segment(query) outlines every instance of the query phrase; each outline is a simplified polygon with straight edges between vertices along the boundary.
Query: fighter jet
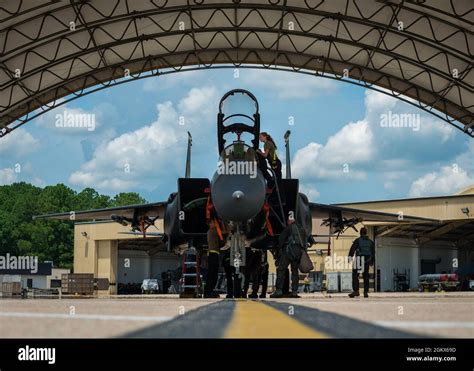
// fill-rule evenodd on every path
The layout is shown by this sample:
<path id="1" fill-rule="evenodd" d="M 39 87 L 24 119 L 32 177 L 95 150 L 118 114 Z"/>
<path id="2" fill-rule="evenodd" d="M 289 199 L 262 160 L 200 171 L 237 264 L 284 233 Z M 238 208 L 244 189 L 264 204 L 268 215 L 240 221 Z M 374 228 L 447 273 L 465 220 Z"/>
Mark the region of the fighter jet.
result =
<path id="1" fill-rule="evenodd" d="M 312 236 L 312 219 L 317 218 L 322 220 L 323 225 L 328 226 L 331 234 L 338 235 L 362 222 L 386 222 L 409 223 L 426 222 L 428 219 L 403 215 L 363 210 L 310 202 L 305 194 L 299 191 L 299 180 L 291 178 L 291 168 L 289 152 L 289 131 L 285 134 L 286 158 L 286 177 L 269 189 L 258 161 L 260 122 L 259 104 L 256 98 L 251 92 L 239 88 L 228 92 L 221 98 L 217 118 L 217 132 L 219 160 L 216 171 L 212 179 L 191 177 L 191 159 L 192 137 L 188 131 L 188 142 L 185 177 L 177 179 L 177 192 L 171 193 L 166 201 L 162 202 L 83 211 L 76 211 L 36 216 L 35 219 L 54 219 L 80 221 L 87 220 L 112 220 L 131 227 L 131 231 L 126 233 L 162 237 L 170 252 L 177 246 L 192 246 L 197 249 L 205 249 L 207 242 L 208 219 L 217 218 L 225 223 L 231 251 L 231 264 L 238 269 L 245 266 L 245 255 L 246 247 L 269 249 L 276 247 L 279 235 L 285 227 L 289 217 L 293 218 L 305 228 L 308 236 Z M 252 112 L 236 112 L 231 103 L 233 99 L 246 100 Z M 164 221 L 164 230 L 157 232 L 150 230 L 160 218 Z M 243 136 L 250 136 L 250 140 L 244 141 Z"/>

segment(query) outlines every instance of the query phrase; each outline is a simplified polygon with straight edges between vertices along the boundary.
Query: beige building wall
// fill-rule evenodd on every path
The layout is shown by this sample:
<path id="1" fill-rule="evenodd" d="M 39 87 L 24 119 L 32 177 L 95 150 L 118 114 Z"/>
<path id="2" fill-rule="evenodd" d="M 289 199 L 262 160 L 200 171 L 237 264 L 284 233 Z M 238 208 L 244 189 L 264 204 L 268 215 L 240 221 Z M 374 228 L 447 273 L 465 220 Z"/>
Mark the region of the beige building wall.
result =
<path id="1" fill-rule="evenodd" d="M 110 286 L 108 293 L 113 294 L 117 294 L 117 270 L 118 248 L 118 239 L 142 239 L 142 236 L 128 235 L 121 235 L 120 232 L 130 232 L 130 226 L 123 226 L 116 222 L 110 221 L 111 222 L 81 223 L 76 223 L 74 233 L 74 273 L 93 273 L 95 278 L 105 278 L 109 280 Z M 159 230 L 163 230 L 163 222 L 159 221 L 162 223 L 157 223 Z M 156 237 L 147 237 L 151 239 Z"/>
<path id="2" fill-rule="evenodd" d="M 110 294 L 117 294 L 117 270 L 118 244 L 117 240 L 101 240 L 96 242 L 97 256 L 97 270 L 94 277 L 100 278 L 104 278 L 108 279 L 110 284 L 109 291 Z"/>
<path id="3" fill-rule="evenodd" d="M 396 214 L 400 212 L 407 215 L 444 220 L 453 220 L 470 218 L 474 218 L 474 193 L 465 195 L 442 197 L 383 201 L 359 203 L 354 203 L 340 204 L 340 206 L 352 207 L 361 209 L 392 213 Z M 467 207 L 470 210 L 468 216 L 460 210 Z"/>

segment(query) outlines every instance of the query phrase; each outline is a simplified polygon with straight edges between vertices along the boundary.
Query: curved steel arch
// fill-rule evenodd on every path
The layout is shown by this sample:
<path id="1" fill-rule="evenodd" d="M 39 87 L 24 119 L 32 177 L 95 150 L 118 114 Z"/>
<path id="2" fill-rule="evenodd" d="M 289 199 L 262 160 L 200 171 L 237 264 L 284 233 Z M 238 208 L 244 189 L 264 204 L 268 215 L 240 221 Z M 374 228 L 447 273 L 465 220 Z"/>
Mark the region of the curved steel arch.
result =
<path id="1" fill-rule="evenodd" d="M 251 1 L 165 0 L 106 0 L 34 1 L 13 0 L 0 7 L 0 137 L 50 109 L 71 100 L 100 89 L 140 78 L 189 69 L 237 66 L 286 69 L 349 82 L 381 91 L 418 106 L 474 137 L 474 75 L 472 63 L 474 12 L 469 0 L 395 0 L 389 1 L 369 0 L 255 0 Z"/>

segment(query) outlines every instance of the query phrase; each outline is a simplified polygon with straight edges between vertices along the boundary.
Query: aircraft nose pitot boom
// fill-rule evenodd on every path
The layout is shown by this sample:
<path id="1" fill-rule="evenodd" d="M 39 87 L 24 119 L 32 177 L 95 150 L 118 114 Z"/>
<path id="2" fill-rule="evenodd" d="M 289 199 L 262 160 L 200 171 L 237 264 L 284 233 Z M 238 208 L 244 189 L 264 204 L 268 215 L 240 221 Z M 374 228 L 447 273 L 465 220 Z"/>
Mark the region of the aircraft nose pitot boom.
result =
<path id="1" fill-rule="evenodd" d="M 216 172 L 212 180 L 211 187 L 211 195 L 216 212 L 220 217 L 233 222 L 244 222 L 254 217 L 262 208 L 265 198 L 265 182 L 262 173 L 256 168 L 254 174 L 231 174 Z"/>

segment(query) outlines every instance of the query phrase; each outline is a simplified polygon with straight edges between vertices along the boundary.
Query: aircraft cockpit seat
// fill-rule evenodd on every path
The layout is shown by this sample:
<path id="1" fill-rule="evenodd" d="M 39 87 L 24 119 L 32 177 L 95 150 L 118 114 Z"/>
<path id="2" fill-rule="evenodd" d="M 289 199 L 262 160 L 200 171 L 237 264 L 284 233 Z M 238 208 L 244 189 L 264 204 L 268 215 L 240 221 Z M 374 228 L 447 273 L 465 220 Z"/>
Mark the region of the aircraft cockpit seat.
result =
<path id="1" fill-rule="evenodd" d="M 226 148 L 225 148 L 221 155 L 221 160 L 225 161 L 226 159 L 229 161 L 257 161 L 257 155 L 254 149 L 243 143 L 239 142 L 235 142 Z"/>

